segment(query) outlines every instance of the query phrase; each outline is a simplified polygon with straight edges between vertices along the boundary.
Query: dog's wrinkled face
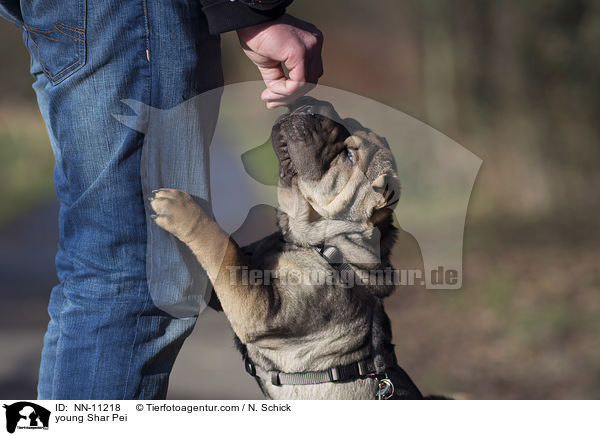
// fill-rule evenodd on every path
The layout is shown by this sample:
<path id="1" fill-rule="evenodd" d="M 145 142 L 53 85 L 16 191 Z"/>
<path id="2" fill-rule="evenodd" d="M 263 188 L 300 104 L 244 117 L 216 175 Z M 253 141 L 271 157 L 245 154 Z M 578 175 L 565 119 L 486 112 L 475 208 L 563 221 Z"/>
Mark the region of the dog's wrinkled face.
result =
<path id="1" fill-rule="evenodd" d="M 280 188 L 279 195 L 280 206 L 288 215 L 297 216 L 303 213 L 302 202 L 309 204 L 308 220 L 314 221 L 323 218 L 343 221 L 375 224 L 390 214 L 400 195 L 400 187 L 392 154 L 386 141 L 352 119 L 341 119 L 330 104 L 307 97 L 298 100 L 292 111 L 278 120 L 272 130 L 272 142 L 280 163 L 279 184 Z"/>

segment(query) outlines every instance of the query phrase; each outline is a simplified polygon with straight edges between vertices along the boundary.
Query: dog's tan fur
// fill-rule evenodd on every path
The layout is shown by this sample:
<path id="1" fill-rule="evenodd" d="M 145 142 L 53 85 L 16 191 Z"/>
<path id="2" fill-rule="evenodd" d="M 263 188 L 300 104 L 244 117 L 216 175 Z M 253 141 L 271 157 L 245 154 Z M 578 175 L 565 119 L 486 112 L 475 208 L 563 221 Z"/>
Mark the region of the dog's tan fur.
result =
<path id="1" fill-rule="evenodd" d="M 326 283 L 284 283 L 277 279 L 267 285 L 243 284 L 240 267 L 276 271 L 279 278 L 292 271 L 330 272 L 332 267 L 314 249 L 324 244 L 336 246 L 357 274 L 391 266 L 388 259 L 393 237 L 389 206 L 398 199 L 399 185 L 392 155 L 385 140 L 352 120 L 341 121 L 329 104 L 312 102 L 311 114 L 295 113 L 278 121 L 273 133 L 274 146 L 279 154 L 281 167 L 279 190 L 279 223 L 281 231 L 251 245 L 243 251 L 202 209 L 188 194 L 172 189 L 159 189 L 151 201 L 157 224 L 187 244 L 206 271 L 234 331 L 255 363 L 266 369 L 287 372 L 318 371 L 368 358 L 372 352 L 374 308 L 378 300 L 390 294 L 394 286 L 368 283 L 350 289 Z M 261 386 L 267 397 L 294 399 L 308 398 L 373 399 L 378 384 L 372 377 L 349 382 L 302 386 L 275 386 L 262 381 Z M 354 161 L 348 159 L 349 147 Z"/>

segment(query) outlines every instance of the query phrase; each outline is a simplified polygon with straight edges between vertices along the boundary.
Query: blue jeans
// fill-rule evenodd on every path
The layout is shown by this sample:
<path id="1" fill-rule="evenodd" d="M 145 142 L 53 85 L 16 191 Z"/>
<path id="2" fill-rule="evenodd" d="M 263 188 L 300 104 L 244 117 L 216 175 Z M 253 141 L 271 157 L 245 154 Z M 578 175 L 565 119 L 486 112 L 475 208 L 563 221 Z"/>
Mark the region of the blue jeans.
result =
<path id="1" fill-rule="evenodd" d="M 197 316 L 192 310 L 185 316 L 174 316 L 156 305 L 149 291 L 146 268 L 147 248 L 147 222 L 140 166 L 145 135 L 120 122 L 113 114 L 135 115 L 121 100 L 132 100 L 158 109 L 171 109 L 206 90 L 222 86 L 219 38 L 208 34 L 207 23 L 196 0 L 172 0 L 161 2 L 118 0 L 21 0 L 19 9 L 0 6 L 0 14 L 24 28 L 24 39 L 31 55 L 31 72 L 35 78 L 34 87 L 56 160 L 54 180 L 60 204 L 60 239 L 56 261 L 59 283 L 52 291 L 49 304 L 50 321 L 44 339 L 38 389 L 39 399 L 158 399 L 166 397 L 169 375 L 178 351 L 194 326 Z M 208 174 L 204 163 L 182 172 L 197 179 L 197 196 L 209 201 Z M 215 126 L 201 121 L 200 127 L 210 130 Z M 167 294 L 180 292 L 175 285 Z M 218 113 L 218 98 L 212 110 Z M 210 138 L 212 131 L 205 132 L 205 137 Z M 198 146 L 208 147 L 204 141 Z"/>

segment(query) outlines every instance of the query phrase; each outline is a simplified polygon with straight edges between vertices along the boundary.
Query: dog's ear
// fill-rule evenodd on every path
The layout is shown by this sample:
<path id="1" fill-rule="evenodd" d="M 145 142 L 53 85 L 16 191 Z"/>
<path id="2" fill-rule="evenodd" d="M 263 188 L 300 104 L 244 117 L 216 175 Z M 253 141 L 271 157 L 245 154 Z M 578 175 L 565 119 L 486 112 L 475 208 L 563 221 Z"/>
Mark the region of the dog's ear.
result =
<path id="1" fill-rule="evenodd" d="M 371 216 L 369 220 L 376 226 L 383 222 L 389 218 L 398 202 L 400 195 L 400 185 L 398 179 L 394 175 L 386 174 L 382 174 L 373 181 L 371 185 L 374 191 L 381 196 L 381 200 L 373 209 Z"/>
<path id="2" fill-rule="evenodd" d="M 373 181 L 371 185 L 374 191 L 381 195 L 381 201 L 376 205 L 375 210 L 384 209 L 393 209 L 399 200 L 401 188 L 400 189 L 400 184 L 396 176 L 389 174 L 382 174 Z"/>

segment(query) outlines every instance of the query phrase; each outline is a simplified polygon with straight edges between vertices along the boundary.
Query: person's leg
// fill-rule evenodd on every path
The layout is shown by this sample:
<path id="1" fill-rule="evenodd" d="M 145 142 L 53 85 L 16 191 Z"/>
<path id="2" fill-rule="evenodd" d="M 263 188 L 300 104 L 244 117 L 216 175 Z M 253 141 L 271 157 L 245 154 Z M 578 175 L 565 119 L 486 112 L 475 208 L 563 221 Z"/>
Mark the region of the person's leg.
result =
<path id="1" fill-rule="evenodd" d="M 60 203 L 60 241 L 56 262 L 60 284 L 53 289 L 49 305 L 50 321 L 44 340 L 38 390 L 39 399 L 96 399 L 165 398 L 170 369 L 182 344 L 193 327 L 196 317 L 177 318 L 156 307 L 149 293 L 146 278 L 146 222 L 140 168 L 144 135 L 119 122 L 112 114 L 133 114 L 121 100 L 128 99 L 166 110 L 203 91 L 220 85 L 222 80 L 217 38 L 208 36 L 198 2 L 194 0 L 161 2 L 105 1 L 84 1 L 35 0 L 21 2 L 26 42 L 32 56 L 31 72 L 36 78 L 34 86 L 56 158 L 55 183 Z M 207 184 L 205 173 L 199 177 L 199 184 Z M 198 188 L 208 199 L 208 186 Z"/>

